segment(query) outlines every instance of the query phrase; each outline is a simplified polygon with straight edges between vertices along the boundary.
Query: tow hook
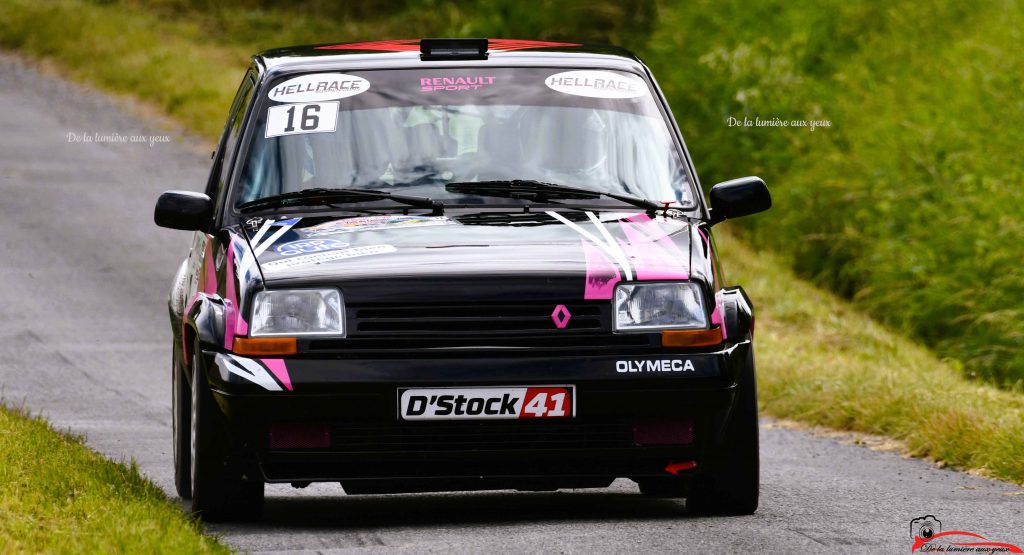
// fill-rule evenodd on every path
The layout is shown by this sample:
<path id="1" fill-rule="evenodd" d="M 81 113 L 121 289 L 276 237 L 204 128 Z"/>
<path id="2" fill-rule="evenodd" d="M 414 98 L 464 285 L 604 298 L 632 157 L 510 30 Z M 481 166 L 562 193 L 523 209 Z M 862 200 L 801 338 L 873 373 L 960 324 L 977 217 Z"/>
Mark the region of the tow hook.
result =
<path id="1" fill-rule="evenodd" d="M 668 473 L 675 475 L 679 475 L 680 473 L 697 467 L 696 461 L 692 461 L 675 462 L 671 462 L 666 465 L 665 470 Z"/>

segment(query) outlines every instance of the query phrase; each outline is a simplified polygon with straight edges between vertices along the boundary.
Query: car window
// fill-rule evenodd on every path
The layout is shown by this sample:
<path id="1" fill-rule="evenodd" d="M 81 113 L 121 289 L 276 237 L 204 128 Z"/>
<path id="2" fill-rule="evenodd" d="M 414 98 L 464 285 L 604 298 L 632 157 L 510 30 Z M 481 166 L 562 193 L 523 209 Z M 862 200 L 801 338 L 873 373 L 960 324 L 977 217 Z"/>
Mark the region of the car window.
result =
<path id="1" fill-rule="evenodd" d="M 215 201 L 215 205 L 220 205 L 219 199 L 223 193 L 231 161 L 237 149 L 238 139 L 241 134 L 245 114 L 255 86 L 255 77 L 251 69 L 243 79 L 234 99 L 216 157 L 216 161 L 208 187 L 207 194 Z"/>
<path id="2" fill-rule="evenodd" d="M 271 83 L 254 114 L 252 139 L 234 198 L 235 205 L 273 195 L 315 187 L 388 189 L 450 201 L 482 201 L 444 190 L 449 182 L 520 179 L 541 181 L 694 206 L 693 191 L 682 158 L 647 82 L 627 72 L 567 70 L 563 68 L 489 68 L 479 69 L 388 70 L 284 76 Z"/>

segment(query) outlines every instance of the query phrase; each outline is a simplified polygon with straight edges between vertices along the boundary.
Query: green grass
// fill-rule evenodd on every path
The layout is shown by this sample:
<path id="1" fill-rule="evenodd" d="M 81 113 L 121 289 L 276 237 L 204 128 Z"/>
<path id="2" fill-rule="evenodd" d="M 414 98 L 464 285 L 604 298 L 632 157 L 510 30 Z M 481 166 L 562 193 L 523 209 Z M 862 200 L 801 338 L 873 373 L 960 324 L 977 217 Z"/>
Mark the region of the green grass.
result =
<path id="1" fill-rule="evenodd" d="M 756 252 L 727 233 L 718 233 L 717 238 L 730 279 L 742 284 L 757 304 L 755 336 L 760 404 L 769 415 L 835 428 L 888 436 L 902 441 L 913 455 L 931 457 L 959 468 L 973 469 L 1000 478 L 1024 484 L 1024 396 L 965 379 L 954 366 L 937 358 L 933 353 L 878 323 L 844 301 L 796 277 L 776 256 Z"/>
<path id="2" fill-rule="evenodd" d="M 1024 391 L 1024 241 L 1024 164 L 1020 155 L 1024 137 L 1024 5 L 1016 0 L 969 3 L 941 0 L 882 2 L 831 0 L 815 4 L 774 0 L 757 2 L 699 0 L 665 10 L 647 50 L 678 116 L 705 182 L 712 183 L 752 172 L 766 176 L 777 204 L 772 215 L 744 222 L 745 240 L 783 254 L 782 261 L 813 282 L 836 292 L 897 330 L 922 341 L 969 376 L 979 376 L 1010 389 Z M 730 128 L 725 123 L 728 116 L 794 119 L 830 119 L 829 129 Z"/>
<path id="3" fill-rule="evenodd" d="M 227 553 L 228 549 L 214 539 L 203 535 L 198 525 L 183 513 L 178 505 L 170 501 L 161 490 L 140 475 L 134 464 L 128 465 L 112 462 L 84 446 L 82 439 L 54 431 L 43 420 L 0 407 L 0 552 L 51 553 L 181 553 L 204 552 Z"/>
<path id="4" fill-rule="evenodd" d="M 55 62 L 72 76 L 111 91 L 133 95 L 165 111 L 204 137 L 215 138 L 249 52 L 283 44 L 416 36 L 475 35 L 611 40 L 642 51 L 665 87 L 706 182 L 760 172 L 775 185 L 776 209 L 719 235 L 729 282 L 745 284 L 758 306 L 758 363 L 763 411 L 812 424 L 890 436 L 902 440 L 913 453 L 1024 484 L 1024 396 L 965 379 L 960 365 L 1008 384 L 1017 371 L 1012 362 L 1022 323 L 1019 289 L 1020 219 L 1008 218 L 1004 206 L 1019 206 L 1019 157 L 1009 149 L 1020 144 L 1020 129 L 1000 128 L 1001 137 L 984 126 L 1006 113 L 1012 123 L 1020 108 L 1020 71 L 996 70 L 999 61 L 1019 70 L 1022 57 L 1005 51 L 1018 38 L 1015 3 L 994 3 L 968 13 L 941 2 L 895 8 L 836 2 L 819 8 L 768 2 L 756 10 L 738 2 L 699 2 L 683 5 L 643 3 L 629 12 L 615 2 L 543 1 L 527 13 L 518 13 L 512 0 L 482 0 L 458 5 L 422 0 L 389 0 L 379 9 L 306 0 L 304 10 L 263 8 L 270 0 L 249 0 L 242 7 L 224 8 L 186 0 L 164 0 L 142 6 L 133 2 L 95 4 L 62 0 L 43 5 L 23 0 L 7 0 L 5 18 L 0 21 L 0 45 Z M 820 130 L 741 130 L 724 126 L 727 115 L 830 118 L 834 127 Z M 794 274 L 790 268 L 838 291 L 838 296 L 823 292 Z M 939 357 L 900 334 L 905 331 L 939 349 Z M 859 306 L 884 319 L 884 326 L 859 311 Z M 775 248 L 781 255 L 765 254 L 763 246 Z M 947 213 L 954 200 L 964 205 Z"/>

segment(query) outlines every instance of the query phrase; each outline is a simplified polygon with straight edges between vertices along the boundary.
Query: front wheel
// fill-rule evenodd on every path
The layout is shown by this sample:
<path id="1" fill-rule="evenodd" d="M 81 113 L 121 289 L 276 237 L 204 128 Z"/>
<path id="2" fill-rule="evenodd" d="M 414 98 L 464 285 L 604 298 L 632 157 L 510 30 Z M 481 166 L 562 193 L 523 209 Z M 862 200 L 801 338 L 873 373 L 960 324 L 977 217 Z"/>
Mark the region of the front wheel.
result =
<path id="1" fill-rule="evenodd" d="M 190 439 L 191 391 L 181 367 L 175 357 L 172 363 L 172 428 L 174 471 L 174 481 L 176 490 L 181 499 L 191 499 L 191 454 Z"/>
<path id="2" fill-rule="evenodd" d="M 696 514 L 745 515 L 754 513 L 758 507 L 759 491 L 759 457 L 758 412 L 754 361 L 752 347 L 739 381 L 736 402 L 721 445 L 716 457 L 709 461 L 709 468 L 690 479 L 686 504 L 689 512 Z"/>
<path id="3" fill-rule="evenodd" d="M 264 500 L 264 484 L 262 480 L 254 481 L 244 479 L 231 457 L 230 442 L 220 425 L 222 417 L 218 410 L 202 370 L 199 348 L 197 344 L 193 357 L 193 372 L 191 389 L 190 448 L 190 482 L 191 496 L 189 510 L 207 521 L 242 520 L 253 520 L 261 518 Z"/>

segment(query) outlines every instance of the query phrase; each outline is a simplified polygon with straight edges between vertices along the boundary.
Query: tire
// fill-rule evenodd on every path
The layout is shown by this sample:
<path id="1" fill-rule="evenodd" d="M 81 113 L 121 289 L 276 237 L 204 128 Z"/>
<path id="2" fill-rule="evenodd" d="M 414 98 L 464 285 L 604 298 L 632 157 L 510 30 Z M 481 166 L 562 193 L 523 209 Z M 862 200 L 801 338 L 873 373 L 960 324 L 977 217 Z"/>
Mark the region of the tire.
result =
<path id="1" fill-rule="evenodd" d="M 177 493 L 181 498 L 186 500 L 191 499 L 191 481 L 190 470 L 191 466 L 190 445 L 191 390 L 180 366 L 175 358 L 172 362 L 172 429 L 174 476 L 174 482 Z"/>
<path id="2" fill-rule="evenodd" d="M 745 515 L 754 514 L 758 506 L 759 490 L 759 458 L 758 415 L 755 370 L 752 347 L 740 379 L 736 402 L 724 435 L 722 446 L 716 457 L 711 459 L 706 470 L 690 479 L 686 504 L 688 511 L 694 514 Z"/>
<path id="3" fill-rule="evenodd" d="M 193 357 L 193 372 L 191 388 L 190 449 L 190 489 L 192 494 L 188 509 L 205 521 L 258 520 L 262 515 L 264 500 L 264 482 L 244 480 L 236 462 L 231 459 L 230 440 L 223 431 L 221 416 L 217 408 L 201 365 L 200 348 L 197 344 Z"/>

